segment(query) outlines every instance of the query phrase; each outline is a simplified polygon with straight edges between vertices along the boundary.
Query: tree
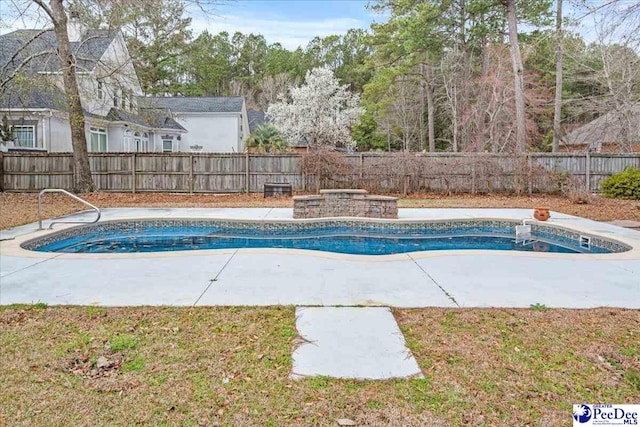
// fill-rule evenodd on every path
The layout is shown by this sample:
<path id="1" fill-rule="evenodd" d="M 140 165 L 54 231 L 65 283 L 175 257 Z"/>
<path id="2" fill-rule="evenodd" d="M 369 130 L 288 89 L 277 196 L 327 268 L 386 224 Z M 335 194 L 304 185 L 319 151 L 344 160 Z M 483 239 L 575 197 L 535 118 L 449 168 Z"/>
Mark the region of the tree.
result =
<path id="1" fill-rule="evenodd" d="M 246 147 L 255 149 L 260 152 L 275 153 L 283 151 L 288 147 L 288 145 L 276 127 L 271 124 L 267 123 L 256 128 L 256 131 L 252 132 L 246 142 Z"/>
<path id="2" fill-rule="evenodd" d="M 552 151 L 557 152 L 559 148 L 559 143 L 561 136 L 561 114 L 562 92 L 563 53 L 562 26 L 562 6 L 563 0 L 557 0 L 556 23 L 556 69 L 555 92 L 554 109 L 553 134 Z"/>
<path id="3" fill-rule="evenodd" d="M 2 120 L 0 124 L 0 142 L 5 143 L 13 141 L 13 136 L 10 129 L 7 116 L 6 115 L 2 117 Z"/>
<path id="4" fill-rule="evenodd" d="M 49 7 L 41 0 L 33 0 L 48 17 L 53 25 L 57 43 L 57 54 L 60 61 L 66 98 L 68 105 L 69 125 L 70 123 L 73 154 L 74 176 L 74 192 L 91 192 L 95 189 L 90 168 L 85 130 L 85 122 L 76 75 L 76 60 L 72 52 L 67 29 L 68 18 L 62 0 L 50 0 Z"/>
<path id="5" fill-rule="evenodd" d="M 299 83 L 289 75 L 285 73 L 273 75 L 268 75 L 263 78 L 260 84 L 259 91 L 256 101 L 257 104 L 261 109 L 266 110 L 270 104 L 275 102 L 286 93 L 289 87 L 293 85 L 294 86 Z"/>
<path id="6" fill-rule="evenodd" d="M 190 43 L 190 48 L 185 59 L 185 72 L 187 76 L 187 82 L 182 86 L 186 95 L 199 96 L 229 95 L 229 86 L 232 79 L 232 48 L 228 33 L 223 32 L 214 36 L 205 31 Z"/>
<path id="7" fill-rule="evenodd" d="M 350 136 L 351 129 L 363 111 L 360 105 L 359 96 L 348 91 L 346 85 L 341 86 L 336 78 L 328 67 L 320 67 L 312 70 L 307 73 L 304 84 L 299 87 L 292 87 L 289 91 L 289 99 L 282 98 L 277 102 L 270 105 L 267 111 L 267 116 L 290 144 L 295 144 L 304 140 L 313 148 L 324 147 L 354 149 L 354 144 Z"/>
<path id="8" fill-rule="evenodd" d="M 509 37 L 510 52 L 514 77 L 514 86 L 516 118 L 516 152 L 524 152 L 526 147 L 526 123 L 525 110 L 524 87 L 524 69 L 518 39 L 516 9 L 515 0 L 504 0 L 504 5 L 507 11 L 507 17 Z"/>
<path id="9" fill-rule="evenodd" d="M 127 45 L 143 89 L 146 94 L 181 94 L 182 86 L 180 79 L 184 65 L 184 58 L 189 49 L 190 31 L 191 18 L 184 18 L 185 8 L 185 2 L 180 0 L 163 0 L 149 1 L 145 0 L 141 2 L 123 2 L 112 9 L 112 25 L 116 26 L 120 25 L 126 36 Z M 113 17 L 116 13 L 120 15 L 117 19 Z"/>

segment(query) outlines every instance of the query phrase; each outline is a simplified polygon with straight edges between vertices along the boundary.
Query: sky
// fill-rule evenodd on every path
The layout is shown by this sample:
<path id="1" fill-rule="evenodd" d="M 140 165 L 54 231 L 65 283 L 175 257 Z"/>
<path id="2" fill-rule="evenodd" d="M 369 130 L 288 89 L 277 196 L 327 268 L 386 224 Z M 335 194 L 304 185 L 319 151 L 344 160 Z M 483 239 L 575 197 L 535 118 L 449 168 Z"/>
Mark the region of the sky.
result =
<path id="1" fill-rule="evenodd" d="M 316 36 L 322 37 L 333 34 L 343 34 L 352 28 L 368 29 L 373 22 L 383 22 L 388 18 L 367 8 L 368 0 L 199 0 L 206 4 L 216 4 L 211 13 L 204 13 L 193 5 L 196 0 L 190 0 L 192 5 L 188 7 L 188 14 L 192 19 L 192 29 L 195 37 L 206 29 L 213 34 L 226 31 L 232 34 L 237 31 L 244 33 L 262 34 L 269 43 L 279 42 L 288 49 L 294 49 L 300 46 L 304 47 Z M 47 24 L 46 19 L 36 20 L 33 13 L 29 14 L 30 19 L 15 19 L 15 6 L 24 7 L 29 6 L 32 11 L 38 10 L 30 0 L 0 0 L 0 34 L 22 28 L 41 28 Z M 595 40 L 597 23 L 593 15 L 583 20 L 580 25 L 570 29 L 580 33 L 588 43 Z M 573 2 L 565 0 L 565 17 L 578 14 L 571 7 Z M 619 0 L 617 6 L 623 8 L 635 4 L 638 0 Z M 583 0 L 592 6 L 609 3 L 611 0 Z"/>
<path id="2" fill-rule="evenodd" d="M 269 43 L 280 42 L 285 48 L 294 49 L 300 46 L 305 46 L 315 36 L 323 37 L 333 34 L 343 34 L 352 28 L 368 28 L 373 21 L 382 22 L 383 16 L 366 8 L 368 0 L 237 0 L 216 7 L 215 15 L 205 16 L 201 13 L 191 13 L 193 30 L 196 34 L 206 29 L 211 33 L 217 33 L 223 31 L 262 34 Z"/>
<path id="3" fill-rule="evenodd" d="M 188 7 L 188 14 L 192 19 L 192 29 L 195 36 L 206 30 L 214 34 L 223 31 L 262 34 L 269 43 L 280 42 L 285 48 L 294 49 L 300 46 L 306 46 L 313 37 L 345 33 L 352 28 L 361 28 L 368 29 L 373 21 L 381 22 L 385 20 L 384 16 L 366 8 L 369 0 L 221 0 L 212 10 L 207 6 L 208 13 L 204 13 L 194 5 Z M 38 9 L 27 0 L 0 0 L 0 34 L 23 28 L 40 28 L 46 24 L 45 19 L 37 20 L 35 13 Z M 14 10 L 16 5 L 31 9 L 27 19 L 16 19 Z M 219 0 L 203 0 L 205 4 Z"/>

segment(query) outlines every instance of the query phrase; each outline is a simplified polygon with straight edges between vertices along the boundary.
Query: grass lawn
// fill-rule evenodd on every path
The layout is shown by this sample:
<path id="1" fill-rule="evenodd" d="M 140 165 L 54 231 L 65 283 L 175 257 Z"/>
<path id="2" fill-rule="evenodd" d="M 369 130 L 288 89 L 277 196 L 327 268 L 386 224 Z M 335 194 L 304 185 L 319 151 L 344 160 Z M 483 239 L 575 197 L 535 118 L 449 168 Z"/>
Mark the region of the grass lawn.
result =
<path id="1" fill-rule="evenodd" d="M 574 310 L 421 309 L 393 311 L 426 378 L 422 379 L 382 381 L 347 381 L 319 377 L 295 381 L 288 378 L 291 368 L 291 351 L 297 341 L 293 307 L 245 308 L 148 308 L 49 307 L 38 305 L 0 307 L 0 382 L 0 424 L 57 426 L 80 425 L 122 426 L 297 425 L 336 425 L 337 418 L 349 418 L 361 425 L 505 425 L 570 425 L 572 403 L 637 403 L 640 392 L 640 311 L 612 309 Z"/>

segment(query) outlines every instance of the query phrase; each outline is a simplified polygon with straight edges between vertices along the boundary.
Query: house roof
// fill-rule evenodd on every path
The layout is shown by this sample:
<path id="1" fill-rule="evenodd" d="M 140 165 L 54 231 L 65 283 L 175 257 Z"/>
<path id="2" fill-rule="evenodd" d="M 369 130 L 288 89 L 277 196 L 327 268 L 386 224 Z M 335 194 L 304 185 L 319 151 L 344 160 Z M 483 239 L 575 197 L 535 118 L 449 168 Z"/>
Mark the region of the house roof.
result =
<path id="1" fill-rule="evenodd" d="M 0 100 L 0 109 L 43 109 L 67 110 L 67 102 L 66 97 L 62 91 L 57 87 L 41 78 L 30 81 L 28 84 L 11 83 L 5 87 L 1 93 Z"/>
<path id="2" fill-rule="evenodd" d="M 169 129 L 181 131 L 186 131 L 186 129 L 169 116 L 167 112 L 163 110 L 153 109 L 141 109 L 137 115 L 133 113 L 114 108 L 111 108 L 106 117 L 107 120 L 115 122 L 124 122 L 136 124 L 147 127 L 157 129 Z"/>
<path id="3" fill-rule="evenodd" d="M 268 121 L 265 116 L 264 111 L 252 109 L 247 109 L 247 116 L 249 124 L 249 128 L 250 132 L 254 132 L 256 128 L 262 125 Z"/>
<path id="4" fill-rule="evenodd" d="M 37 84 L 22 85 L 12 84 L 5 88 L 0 101 L 0 111 L 7 109 L 48 109 L 62 111 L 68 111 L 67 101 L 63 92 L 55 86 L 47 83 L 45 79 L 39 79 Z M 129 112 L 114 108 L 112 108 L 105 117 L 84 111 L 85 117 L 105 120 L 113 122 L 123 122 L 135 124 L 154 129 L 171 129 L 183 132 L 187 130 L 173 119 L 168 111 L 160 109 L 143 109 L 138 113 Z"/>
<path id="5" fill-rule="evenodd" d="M 578 128 L 566 135 L 563 139 L 564 145 L 585 145 L 597 143 L 617 143 L 625 141 L 640 142 L 640 103 L 636 104 L 623 114 L 621 111 L 612 111 Z"/>
<path id="6" fill-rule="evenodd" d="M 147 108 L 163 108 L 171 110 L 173 112 L 201 112 L 224 113 L 241 113 L 244 101 L 242 96 L 233 96 L 231 97 L 138 97 L 138 104 Z"/>
<path id="7" fill-rule="evenodd" d="M 46 31 L 26 29 L 14 31 L 0 36 L 0 66 L 6 72 L 11 72 L 28 59 L 28 63 L 21 69 L 31 73 L 48 72 L 60 72 L 60 61 L 56 54 L 57 44 L 55 33 L 51 30 Z M 83 34 L 80 42 L 71 42 L 71 49 L 76 57 L 78 71 L 91 71 L 105 52 L 117 34 L 117 30 L 94 29 L 96 30 L 86 30 Z"/>

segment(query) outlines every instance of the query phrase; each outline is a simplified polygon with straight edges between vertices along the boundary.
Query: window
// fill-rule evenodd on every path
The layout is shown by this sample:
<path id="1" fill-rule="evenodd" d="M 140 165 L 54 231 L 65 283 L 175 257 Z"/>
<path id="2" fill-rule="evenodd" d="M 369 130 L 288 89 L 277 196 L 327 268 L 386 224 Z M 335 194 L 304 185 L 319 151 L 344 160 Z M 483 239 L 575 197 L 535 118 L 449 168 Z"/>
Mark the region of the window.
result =
<path id="1" fill-rule="evenodd" d="M 118 89 L 116 88 L 114 88 L 113 97 L 113 103 L 114 107 L 118 107 L 120 104 L 120 98 L 118 95 Z"/>
<path id="2" fill-rule="evenodd" d="M 104 84 L 102 81 L 98 81 L 97 86 L 97 96 L 99 100 L 105 99 L 104 98 Z"/>
<path id="3" fill-rule="evenodd" d="M 132 111 L 133 111 L 134 107 L 133 100 L 133 94 L 130 94 L 129 101 L 129 110 Z"/>
<path id="4" fill-rule="evenodd" d="M 123 143 L 124 141 L 124 150 L 127 152 L 131 152 L 131 147 L 133 138 L 132 137 L 132 133 L 130 129 L 126 129 L 124 132 Z"/>
<path id="5" fill-rule="evenodd" d="M 124 110 L 125 110 L 128 104 L 128 100 L 129 96 L 127 93 L 123 93 L 122 100 L 121 108 Z"/>
<path id="6" fill-rule="evenodd" d="M 105 129 L 91 127 L 90 130 L 90 152 L 107 152 L 107 134 Z"/>
<path id="7" fill-rule="evenodd" d="M 31 125 L 12 125 L 11 130 L 12 134 L 14 143 L 16 147 L 35 147 L 35 126 Z"/>
<path id="8" fill-rule="evenodd" d="M 145 132 L 141 134 L 140 132 L 135 132 L 134 135 L 134 139 L 135 151 L 138 152 L 146 152 L 150 151 L 149 148 L 149 137 L 148 133 Z"/>
<path id="9" fill-rule="evenodd" d="M 172 152 L 173 150 L 173 139 L 165 139 L 163 138 L 162 142 L 163 152 Z"/>

